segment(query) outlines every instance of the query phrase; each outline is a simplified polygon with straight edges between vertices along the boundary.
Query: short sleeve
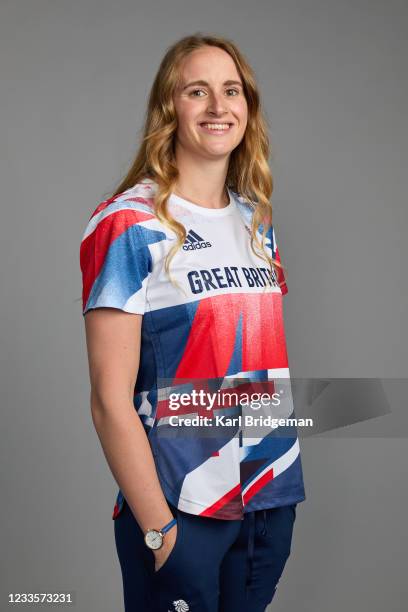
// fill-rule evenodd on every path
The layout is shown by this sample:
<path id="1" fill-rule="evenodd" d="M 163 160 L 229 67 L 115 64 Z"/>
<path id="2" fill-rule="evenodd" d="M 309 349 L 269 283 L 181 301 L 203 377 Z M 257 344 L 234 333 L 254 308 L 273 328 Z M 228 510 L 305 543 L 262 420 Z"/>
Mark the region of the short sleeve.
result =
<path id="1" fill-rule="evenodd" d="M 282 268 L 278 268 L 277 275 L 277 279 L 283 295 L 287 294 L 288 290 L 284 273 Z M 272 231 L 273 239 L 273 258 L 279 263 L 281 263 L 281 260 L 279 251 L 276 240 L 275 230 L 273 227 Z"/>
<path id="2" fill-rule="evenodd" d="M 80 249 L 80 266 L 82 274 L 82 315 L 92 309 L 103 307 L 113 307 L 129 313 L 144 314 L 146 307 L 146 293 L 148 281 L 152 271 L 152 260 L 149 245 L 159 240 L 161 233 L 149 228 L 149 221 L 153 218 L 151 214 L 130 205 L 120 207 L 115 202 L 106 206 L 100 205 L 91 216 L 82 239 Z"/>

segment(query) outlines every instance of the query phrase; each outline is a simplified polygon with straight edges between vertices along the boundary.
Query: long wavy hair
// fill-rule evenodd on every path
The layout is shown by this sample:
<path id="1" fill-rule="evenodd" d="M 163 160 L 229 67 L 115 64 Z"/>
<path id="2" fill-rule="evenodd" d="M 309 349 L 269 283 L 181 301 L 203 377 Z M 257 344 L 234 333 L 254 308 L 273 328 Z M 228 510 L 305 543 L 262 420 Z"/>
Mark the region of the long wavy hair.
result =
<path id="1" fill-rule="evenodd" d="M 266 261 L 271 271 L 273 265 L 277 280 L 279 278 L 277 268 L 285 269 L 280 262 L 270 257 L 265 249 L 266 235 L 272 224 L 272 206 L 270 201 L 273 189 L 273 179 L 268 163 L 270 148 L 266 119 L 261 108 L 260 96 L 256 83 L 254 72 L 243 55 L 232 41 L 221 37 L 198 33 L 181 38 L 168 48 L 162 60 L 154 80 L 149 96 L 144 123 L 142 140 L 135 158 L 128 172 L 116 188 L 111 197 L 120 194 L 145 178 L 150 178 L 158 185 L 154 199 L 155 213 L 158 219 L 176 234 L 177 240 L 165 259 L 165 270 L 171 281 L 170 266 L 171 261 L 186 239 L 186 228 L 171 215 L 167 206 L 168 199 L 175 187 L 179 174 L 175 159 L 175 140 L 178 123 L 173 98 L 175 92 L 181 80 L 181 66 L 183 61 L 191 52 L 206 46 L 217 47 L 224 50 L 232 57 L 243 83 L 243 88 L 248 108 L 248 119 L 245 133 L 239 145 L 231 152 L 226 179 L 226 185 L 246 200 L 253 210 L 250 232 L 252 251 Z M 259 242 L 257 230 L 262 223 L 262 238 Z"/>

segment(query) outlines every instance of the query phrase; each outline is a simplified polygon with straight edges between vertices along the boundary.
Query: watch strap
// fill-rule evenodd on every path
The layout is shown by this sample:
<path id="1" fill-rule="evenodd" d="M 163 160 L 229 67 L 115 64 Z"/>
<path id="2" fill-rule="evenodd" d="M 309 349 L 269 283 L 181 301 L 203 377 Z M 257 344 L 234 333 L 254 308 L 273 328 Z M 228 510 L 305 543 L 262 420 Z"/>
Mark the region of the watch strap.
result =
<path id="1" fill-rule="evenodd" d="M 174 518 L 166 524 L 160 531 L 163 535 L 164 534 L 168 531 L 177 523 L 177 519 L 175 518 Z"/>

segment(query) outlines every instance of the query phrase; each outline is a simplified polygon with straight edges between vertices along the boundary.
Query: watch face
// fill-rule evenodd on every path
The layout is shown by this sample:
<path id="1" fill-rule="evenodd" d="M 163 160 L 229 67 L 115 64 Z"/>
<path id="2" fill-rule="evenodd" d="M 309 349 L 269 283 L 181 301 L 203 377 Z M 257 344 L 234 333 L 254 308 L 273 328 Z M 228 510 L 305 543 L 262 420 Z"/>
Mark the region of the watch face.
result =
<path id="1" fill-rule="evenodd" d="M 153 530 L 148 530 L 144 537 L 146 545 L 150 548 L 154 550 L 158 549 L 162 546 L 163 536 L 156 530 L 151 529 Z"/>

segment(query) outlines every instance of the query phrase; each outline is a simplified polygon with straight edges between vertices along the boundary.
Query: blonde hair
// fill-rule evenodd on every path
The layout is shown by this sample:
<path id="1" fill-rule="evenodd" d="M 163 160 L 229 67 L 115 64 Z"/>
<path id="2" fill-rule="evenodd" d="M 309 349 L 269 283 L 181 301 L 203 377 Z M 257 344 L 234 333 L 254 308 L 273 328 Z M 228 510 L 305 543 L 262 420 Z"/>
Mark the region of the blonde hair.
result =
<path id="1" fill-rule="evenodd" d="M 171 261 L 186 239 L 186 230 L 183 224 L 174 219 L 168 210 L 167 201 L 175 187 L 179 174 L 175 163 L 174 148 L 175 136 L 178 124 L 173 99 L 174 92 L 180 82 L 182 61 L 193 51 L 206 46 L 217 47 L 224 50 L 232 57 L 243 83 L 243 88 L 248 108 L 248 118 L 246 130 L 241 143 L 231 152 L 226 179 L 226 185 L 247 201 L 253 211 L 250 235 L 252 251 L 266 261 L 271 269 L 275 267 L 276 277 L 279 278 L 277 268 L 285 269 L 280 262 L 270 257 L 265 249 L 265 237 L 272 224 L 272 208 L 270 200 L 273 189 L 273 180 L 268 163 L 270 148 L 266 121 L 261 110 L 260 96 L 253 71 L 245 58 L 232 41 L 221 37 L 198 33 L 181 38 L 168 48 L 162 60 L 156 75 L 150 92 L 143 130 L 143 138 L 136 156 L 128 172 L 110 197 L 120 194 L 145 178 L 150 178 L 158 185 L 154 200 L 155 214 L 159 220 L 176 234 L 177 240 L 167 255 L 165 262 L 165 270 L 173 283 L 169 270 Z M 263 224 L 262 241 L 258 240 L 257 231 L 259 224 Z M 261 252 L 256 253 L 254 245 L 260 248 Z"/>

